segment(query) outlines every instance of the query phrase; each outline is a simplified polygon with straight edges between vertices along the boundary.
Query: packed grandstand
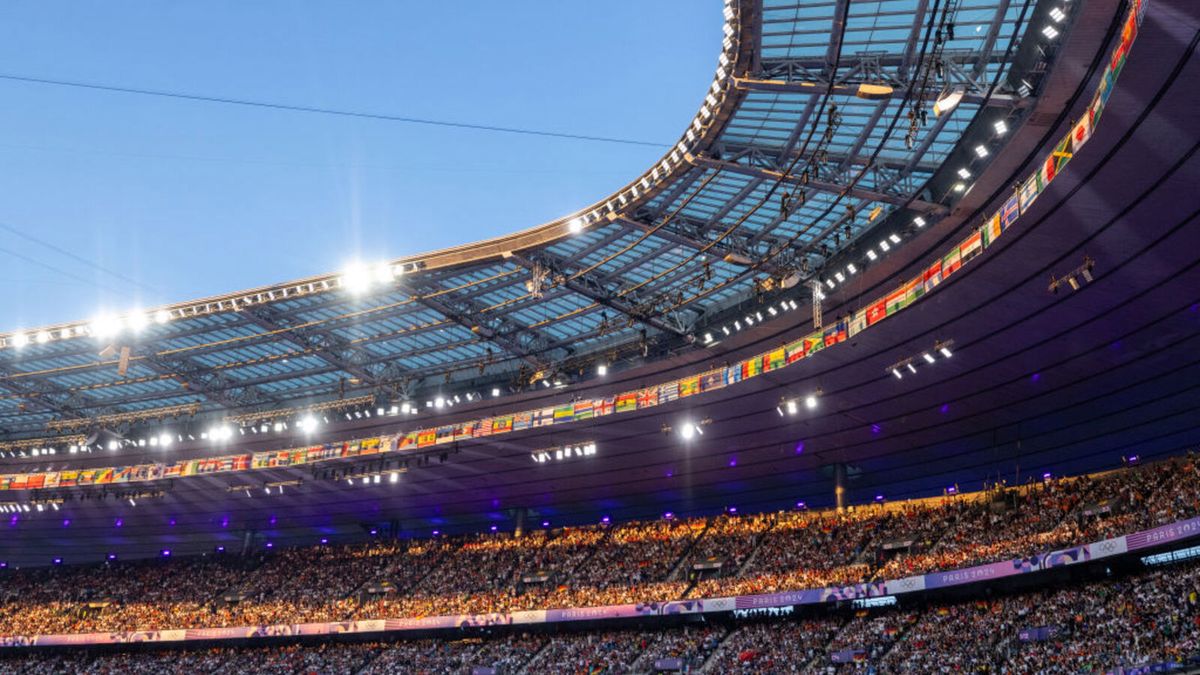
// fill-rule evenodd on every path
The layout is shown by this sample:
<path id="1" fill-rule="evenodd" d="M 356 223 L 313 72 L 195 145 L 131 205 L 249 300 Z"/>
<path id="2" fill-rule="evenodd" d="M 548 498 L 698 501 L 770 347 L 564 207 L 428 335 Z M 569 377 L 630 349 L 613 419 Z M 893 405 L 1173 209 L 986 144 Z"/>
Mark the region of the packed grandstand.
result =
<path id="1" fill-rule="evenodd" d="M 1200 179 L 1198 8 L 1179 0 L 904 0 L 801 3 L 725 0 L 719 68 L 699 114 L 661 160 L 618 192 L 560 220 L 504 238 L 106 320 L 0 334 L 0 673 L 393 673 L 503 675 L 530 673 L 1099 673 L 1200 672 L 1200 362 L 1194 357 L 1200 310 L 1194 182 Z"/>

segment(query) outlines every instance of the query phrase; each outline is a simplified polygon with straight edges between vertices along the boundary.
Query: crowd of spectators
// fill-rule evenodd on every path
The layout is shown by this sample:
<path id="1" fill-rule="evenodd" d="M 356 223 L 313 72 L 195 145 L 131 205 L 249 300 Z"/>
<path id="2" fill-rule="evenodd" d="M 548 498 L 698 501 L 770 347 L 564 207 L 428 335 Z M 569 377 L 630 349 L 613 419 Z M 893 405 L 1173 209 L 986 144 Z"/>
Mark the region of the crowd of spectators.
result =
<path id="1" fill-rule="evenodd" d="M 1131 576 L 960 601 L 810 616 L 766 616 L 744 622 L 696 624 L 677 628 L 511 633 L 461 639 L 222 648 L 96 653 L 79 650 L 67 652 L 0 652 L 0 673 L 39 675 L 65 672 L 98 674 L 279 672 L 283 673 L 463 675 L 484 672 L 506 675 L 549 672 L 584 675 L 650 672 L 661 665 L 690 672 L 747 673 L 782 675 L 801 673 L 884 672 L 1093 673 L 1174 663 L 1200 666 L 1200 561 L 1150 570 Z"/>
<path id="2" fill-rule="evenodd" d="M 1200 514 L 1200 471 L 1192 456 L 1087 477 L 1045 480 L 1024 486 L 896 504 L 872 504 L 835 512 L 791 511 L 751 515 L 724 514 L 711 518 L 675 518 L 578 528 L 541 528 L 520 537 L 505 533 L 263 551 L 259 558 L 219 555 L 186 559 L 0 571 L 0 635 L 234 626 L 460 614 L 483 615 L 531 609 L 662 602 L 675 599 L 765 593 L 889 579 L 1019 557 L 1135 531 Z M 720 573 L 694 574 L 697 563 L 722 561 Z"/>

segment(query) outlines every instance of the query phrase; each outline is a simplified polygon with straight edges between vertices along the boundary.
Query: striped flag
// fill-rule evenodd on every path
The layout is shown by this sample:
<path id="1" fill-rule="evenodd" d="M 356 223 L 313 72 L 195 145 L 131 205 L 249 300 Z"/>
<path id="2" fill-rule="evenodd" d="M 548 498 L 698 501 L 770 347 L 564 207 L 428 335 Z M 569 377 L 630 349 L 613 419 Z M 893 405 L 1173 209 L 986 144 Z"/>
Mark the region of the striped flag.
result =
<path id="1" fill-rule="evenodd" d="M 582 401 L 576 402 L 573 407 L 573 420 L 585 420 L 592 419 L 594 415 L 593 404 L 591 400 Z"/>
<path id="2" fill-rule="evenodd" d="M 528 411 L 513 414 L 510 427 L 506 430 L 513 430 L 511 431 L 522 430 L 532 428 L 533 420 L 533 414 Z"/>
<path id="3" fill-rule="evenodd" d="M 637 394 L 633 392 L 618 395 L 616 399 L 616 411 L 619 413 L 624 412 L 635 411 L 637 408 Z"/>
<path id="4" fill-rule="evenodd" d="M 1038 175 L 1036 174 L 1027 179 L 1021 186 L 1019 194 L 1020 209 L 1022 213 L 1026 212 L 1038 197 L 1039 193 Z"/>
<path id="5" fill-rule="evenodd" d="M 679 398 L 679 386 L 677 381 L 673 381 L 659 386 L 659 398 L 660 402 L 665 403 L 675 400 Z"/>
<path id="6" fill-rule="evenodd" d="M 999 237 L 1002 232 L 1000 221 L 999 213 L 995 213 L 992 217 L 988 219 L 980 229 L 983 245 L 985 248 L 989 246 Z"/>
<path id="7" fill-rule="evenodd" d="M 940 283 L 942 278 L 942 260 L 937 260 L 928 268 L 924 271 L 922 280 L 925 293 L 928 293 Z"/>
<path id="8" fill-rule="evenodd" d="M 867 311 L 865 308 L 857 311 L 854 315 L 849 326 L 849 336 L 854 336 L 866 328 L 868 324 L 867 319 Z"/>
<path id="9" fill-rule="evenodd" d="M 1002 230 L 1008 229 L 1018 218 L 1020 214 L 1019 203 L 1019 198 L 1015 193 L 1005 202 L 1000 211 L 1001 221 L 1001 226 Z"/>
<path id="10" fill-rule="evenodd" d="M 966 263 L 978 255 L 982 252 L 982 239 L 980 231 L 975 231 L 965 240 L 960 245 L 960 255 L 962 263 Z"/>
<path id="11" fill-rule="evenodd" d="M 961 267 L 961 248 L 955 247 L 942 259 L 942 275 L 943 279 L 947 278 L 955 272 Z"/>

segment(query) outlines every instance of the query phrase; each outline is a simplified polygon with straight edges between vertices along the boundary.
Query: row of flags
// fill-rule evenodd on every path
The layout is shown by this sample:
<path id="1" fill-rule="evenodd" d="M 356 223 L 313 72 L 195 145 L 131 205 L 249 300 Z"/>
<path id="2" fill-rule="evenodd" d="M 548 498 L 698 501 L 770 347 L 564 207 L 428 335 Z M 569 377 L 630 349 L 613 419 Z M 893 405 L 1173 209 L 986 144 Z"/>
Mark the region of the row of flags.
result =
<path id="1" fill-rule="evenodd" d="M 403 450 L 425 448 L 458 441 L 580 421 L 647 409 L 724 387 L 777 370 L 844 341 L 919 300 L 997 241 L 1029 208 L 1089 139 L 1101 116 L 1136 35 L 1144 10 L 1144 0 L 1135 0 L 1121 30 L 1121 40 L 1113 52 L 1087 110 L 1008 200 L 975 230 L 926 269 L 891 292 L 828 327 L 735 364 L 661 384 L 612 396 L 571 402 L 539 409 L 405 432 L 397 435 L 302 448 L 182 461 L 171 464 L 156 463 L 117 468 L 0 475 L 0 491 L 125 483 L 222 472 L 289 466 Z"/>

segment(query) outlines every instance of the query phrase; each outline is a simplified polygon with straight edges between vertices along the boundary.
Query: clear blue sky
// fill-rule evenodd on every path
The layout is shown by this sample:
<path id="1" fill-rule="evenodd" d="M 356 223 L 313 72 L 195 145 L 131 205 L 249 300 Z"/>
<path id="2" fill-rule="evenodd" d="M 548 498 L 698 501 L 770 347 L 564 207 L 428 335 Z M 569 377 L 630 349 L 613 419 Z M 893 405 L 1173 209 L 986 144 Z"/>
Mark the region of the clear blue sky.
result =
<path id="1" fill-rule="evenodd" d="M 0 332 L 150 306 L 335 270 L 354 258 L 375 260 L 457 244 L 539 224 L 599 198 L 652 163 L 662 149 L 421 126 L 67 88 L 0 80 L 0 283 Z M 178 2 L 109 0 L 7 0 L 0 4 L 0 73 L 446 120 L 672 143 L 694 115 L 715 68 L 721 25 L 720 2 L 691 0 L 459 2 L 234 0 Z"/>

